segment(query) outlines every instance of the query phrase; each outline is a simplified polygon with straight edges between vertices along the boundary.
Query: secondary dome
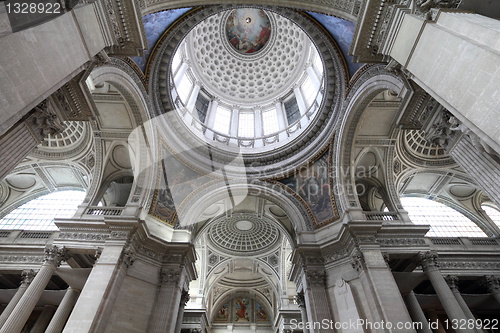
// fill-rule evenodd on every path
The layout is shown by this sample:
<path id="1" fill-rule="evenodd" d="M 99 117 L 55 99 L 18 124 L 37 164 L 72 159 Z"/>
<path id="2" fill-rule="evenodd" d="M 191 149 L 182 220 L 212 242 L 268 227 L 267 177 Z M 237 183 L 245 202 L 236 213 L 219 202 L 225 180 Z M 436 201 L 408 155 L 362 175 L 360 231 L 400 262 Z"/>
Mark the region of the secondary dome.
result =
<path id="1" fill-rule="evenodd" d="M 270 20 L 267 14 L 262 10 L 251 8 L 240 8 L 232 11 L 226 20 L 226 37 L 231 46 L 240 53 L 247 54 L 255 53 L 262 49 L 265 46 L 269 39 L 272 32 Z"/>
<path id="2" fill-rule="evenodd" d="M 214 221 L 208 232 L 209 238 L 212 244 L 217 248 L 227 253 L 243 255 L 253 255 L 264 252 L 274 247 L 279 239 L 280 233 L 272 221 L 264 217 L 258 217 L 252 214 L 246 213 L 241 213 L 228 217 L 221 217 Z"/>

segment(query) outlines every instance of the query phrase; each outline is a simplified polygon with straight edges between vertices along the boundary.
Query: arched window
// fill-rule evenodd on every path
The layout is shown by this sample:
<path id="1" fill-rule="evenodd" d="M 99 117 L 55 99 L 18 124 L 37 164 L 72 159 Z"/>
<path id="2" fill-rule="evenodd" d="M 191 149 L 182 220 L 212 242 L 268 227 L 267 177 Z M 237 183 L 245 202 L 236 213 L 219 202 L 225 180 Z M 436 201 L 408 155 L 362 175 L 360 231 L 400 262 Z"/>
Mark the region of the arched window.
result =
<path id="1" fill-rule="evenodd" d="M 53 223 L 54 218 L 63 218 L 72 217 L 84 199 L 86 193 L 82 191 L 73 191 L 60 191 L 51 193 L 37 198 L 28 202 L 17 208 L 5 216 L 0 221 L 0 229 L 7 229 L 11 230 L 15 229 L 30 230 L 58 230 L 57 226 Z"/>
<path id="2" fill-rule="evenodd" d="M 496 208 L 489 206 L 491 205 L 482 204 L 481 207 L 495 224 L 500 228 L 500 211 Z"/>
<path id="3" fill-rule="evenodd" d="M 415 197 L 403 197 L 401 200 L 402 205 L 408 213 L 412 222 L 416 224 L 426 224 L 430 225 L 430 229 L 426 236 L 429 237 L 488 237 L 475 223 L 459 212 L 447 206 L 435 201 L 427 199 Z"/>

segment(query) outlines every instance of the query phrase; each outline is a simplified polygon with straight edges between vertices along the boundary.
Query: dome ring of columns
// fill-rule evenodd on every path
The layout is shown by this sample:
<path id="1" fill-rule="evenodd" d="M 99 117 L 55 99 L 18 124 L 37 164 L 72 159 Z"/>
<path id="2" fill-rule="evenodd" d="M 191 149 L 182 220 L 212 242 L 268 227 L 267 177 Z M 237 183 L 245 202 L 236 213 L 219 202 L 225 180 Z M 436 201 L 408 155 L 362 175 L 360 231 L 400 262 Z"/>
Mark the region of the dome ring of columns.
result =
<path id="1" fill-rule="evenodd" d="M 245 161 L 245 165 L 250 167 L 228 169 L 228 175 L 240 175 L 244 173 L 252 177 L 270 177 L 286 173 L 307 162 L 310 157 L 310 150 L 319 150 L 328 143 L 336 125 L 339 121 L 337 115 L 341 106 L 345 87 L 347 83 L 347 73 L 341 53 L 335 42 L 328 36 L 311 20 L 304 15 L 289 9 L 267 6 L 242 6 L 264 9 L 278 14 L 287 18 L 299 26 L 311 40 L 320 54 L 325 68 L 325 88 L 323 101 L 315 118 L 311 122 L 308 130 L 301 133 L 292 141 L 282 146 L 279 153 L 272 150 L 251 154 L 246 153 L 242 155 Z M 149 87 L 155 108 L 154 115 L 160 118 L 158 123 L 167 140 L 172 146 L 181 147 L 184 156 L 194 164 L 199 166 L 209 172 L 212 167 L 219 168 L 230 163 L 237 157 L 241 156 L 241 152 L 234 152 L 212 147 L 210 156 L 201 154 L 192 153 L 192 147 L 199 147 L 206 144 L 194 135 L 186 135 L 185 125 L 175 111 L 170 91 L 169 77 L 172 64 L 172 57 L 185 36 L 201 21 L 220 12 L 237 7 L 221 6 L 212 6 L 189 12 L 182 20 L 177 23 L 162 37 L 155 51 L 151 56 L 152 60 L 147 70 L 149 81 Z"/>
<path id="2" fill-rule="evenodd" d="M 228 191 L 234 196 L 242 195 L 255 196 L 269 201 L 283 210 L 291 221 L 295 232 L 309 231 L 313 229 L 310 216 L 307 210 L 299 200 L 286 191 L 281 187 L 271 183 L 262 181 L 254 180 L 250 183 L 239 181 L 231 181 L 227 184 L 226 182 L 221 180 L 220 182 L 212 183 L 196 192 L 182 203 L 181 207 L 177 207 L 178 219 L 178 226 L 182 228 L 189 226 L 184 225 L 183 221 L 197 221 L 198 217 L 209 207 L 214 203 L 228 197 Z M 292 238 L 283 228 L 282 234 L 286 236 L 293 247 L 298 241 Z M 192 235 L 193 239 L 200 233 Z M 184 211 L 183 207 L 190 207 Z"/>
<path id="3" fill-rule="evenodd" d="M 387 71 L 383 65 L 375 65 L 367 68 L 351 89 L 346 99 L 340 115 L 342 122 L 335 138 L 335 150 L 336 154 L 333 161 L 336 166 L 337 173 L 336 177 L 340 182 L 339 187 L 343 189 L 344 195 L 340 195 L 340 208 L 345 211 L 351 208 L 356 208 L 360 207 L 357 199 L 354 179 L 351 177 L 343 177 L 340 173 L 350 169 L 357 126 L 362 115 L 369 103 L 380 93 L 386 90 L 391 90 L 398 93 L 403 90 L 404 84 L 401 78 L 394 73 Z"/>

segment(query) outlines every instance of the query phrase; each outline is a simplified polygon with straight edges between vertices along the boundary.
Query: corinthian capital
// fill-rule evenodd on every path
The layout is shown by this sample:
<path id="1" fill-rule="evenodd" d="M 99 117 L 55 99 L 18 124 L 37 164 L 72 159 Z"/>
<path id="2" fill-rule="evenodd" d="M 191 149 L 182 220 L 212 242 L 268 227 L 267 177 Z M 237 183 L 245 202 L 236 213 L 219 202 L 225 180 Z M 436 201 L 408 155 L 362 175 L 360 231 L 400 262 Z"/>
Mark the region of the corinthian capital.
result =
<path id="1" fill-rule="evenodd" d="M 27 270 L 23 270 L 21 274 L 22 279 L 21 282 L 21 286 L 28 286 L 33 280 L 37 272 L 32 269 L 25 269 Z"/>
<path id="2" fill-rule="evenodd" d="M 439 265 L 437 261 L 439 255 L 435 252 L 429 251 L 425 252 L 419 252 L 418 255 L 418 263 L 422 268 L 425 271 L 433 269 L 438 269 Z"/>
<path id="3" fill-rule="evenodd" d="M 54 246 L 46 248 L 45 247 L 44 258 L 44 262 L 48 264 L 52 265 L 56 267 L 59 267 L 62 261 L 67 261 L 70 257 L 68 251 L 64 246 L 60 248 L 54 245 Z"/>

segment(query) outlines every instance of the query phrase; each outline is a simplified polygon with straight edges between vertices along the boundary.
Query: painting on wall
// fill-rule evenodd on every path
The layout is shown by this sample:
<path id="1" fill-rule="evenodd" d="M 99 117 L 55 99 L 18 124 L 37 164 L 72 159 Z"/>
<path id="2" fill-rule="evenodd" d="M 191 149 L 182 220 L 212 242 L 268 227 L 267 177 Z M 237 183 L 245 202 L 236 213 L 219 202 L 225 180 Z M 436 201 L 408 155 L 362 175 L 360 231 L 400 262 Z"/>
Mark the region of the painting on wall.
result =
<path id="1" fill-rule="evenodd" d="M 248 298 L 236 298 L 235 301 L 235 321 L 238 322 L 249 322 L 248 311 L 249 302 Z"/>
<path id="2" fill-rule="evenodd" d="M 159 166 L 160 180 L 153 199 L 149 214 L 173 226 L 176 221 L 176 210 L 181 206 L 183 201 L 194 191 L 213 179 L 195 171 L 181 162 L 179 158 L 169 152 L 166 146 L 164 145 L 161 152 L 163 158 L 158 162 Z"/>
<path id="3" fill-rule="evenodd" d="M 331 222 L 338 218 L 338 213 L 335 205 L 332 188 L 333 186 L 330 175 L 331 174 L 328 162 L 330 154 L 328 149 L 325 153 L 312 163 L 299 169 L 293 176 L 280 180 L 281 183 L 300 196 L 308 206 L 315 220 L 314 227 L 319 227 Z"/>
<path id="4" fill-rule="evenodd" d="M 228 322 L 229 316 L 229 303 L 225 303 L 227 304 L 224 304 L 220 307 L 215 316 L 215 322 Z"/>
<path id="5" fill-rule="evenodd" d="M 255 310 L 256 312 L 256 320 L 257 322 L 262 321 L 266 321 L 266 323 L 269 319 L 267 314 L 265 310 L 260 304 L 256 302 L 255 304 L 256 306 Z"/>

